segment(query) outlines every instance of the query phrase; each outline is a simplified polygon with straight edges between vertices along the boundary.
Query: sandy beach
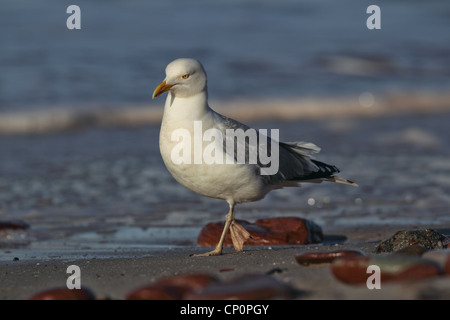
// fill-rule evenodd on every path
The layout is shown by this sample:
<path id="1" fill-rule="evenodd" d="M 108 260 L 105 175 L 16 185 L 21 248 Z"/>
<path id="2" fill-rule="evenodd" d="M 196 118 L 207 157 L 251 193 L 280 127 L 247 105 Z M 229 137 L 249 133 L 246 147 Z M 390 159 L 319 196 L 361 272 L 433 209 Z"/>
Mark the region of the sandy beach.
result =
<path id="1" fill-rule="evenodd" d="M 134 290 L 162 278 L 183 274 L 202 273 L 215 276 L 224 281 L 241 275 L 273 273 L 273 277 L 299 291 L 294 299 L 358 300 L 389 299 L 395 300 L 414 299 L 450 299 L 450 277 L 436 277 L 428 279 L 385 284 L 378 290 L 370 290 L 364 285 L 349 285 L 341 282 L 334 277 L 328 265 L 313 266 L 307 267 L 299 265 L 294 258 L 297 253 L 317 250 L 324 251 L 348 248 L 358 248 L 370 254 L 378 241 L 347 241 L 343 243 L 325 243 L 320 245 L 294 246 L 252 247 L 242 253 L 236 253 L 229 249 L 225 250 L 224 255 L 217 257 L 197 258 L 188 256 L 192 253 L 205 251 L 196 247 L 180 248 L 149 253 L 145 250 L 132 250 L 112 256 L 112 252 L 99 254 L 97 258 L 95 253 L 89 253 L 90 258 L 67 258 L 65 254 L 50 258 L 49 250 L 40 254 L 48 254 L 47 258 L 24 261 L 1 262 L 2 276 L 1 299 L 27 299 L 37 292 L 58 287 L 64 287 L 69 275 L 66 270 L 69 265 L 78 265 L 81 270 L 81 283 L 93 291 L 99 299 L 123 299 Z"/>

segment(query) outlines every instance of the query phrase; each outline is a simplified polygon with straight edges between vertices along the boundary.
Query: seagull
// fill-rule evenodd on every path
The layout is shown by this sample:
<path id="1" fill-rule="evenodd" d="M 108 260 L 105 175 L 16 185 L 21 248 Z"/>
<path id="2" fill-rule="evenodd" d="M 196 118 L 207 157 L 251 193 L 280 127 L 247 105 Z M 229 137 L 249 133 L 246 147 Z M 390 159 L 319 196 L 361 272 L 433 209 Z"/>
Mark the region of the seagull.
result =
<path id="1" fill-rule="evenodd" d="M 164 164 L 175 180 L 185 187 L 200 195 L 227 201 L 230 210 L 225 217 L 225 224 L 219 242 L 213 251 L 192 256 L 214 256 L 222 254 L 224 240 L 229 231 L 235 251 L 242 252 L 245 241 L 252 236 L 235 220 L 234 207 L 239 203 L 256 201 L 264 198 L 270 191 L 286 187 L 297 186 L 303 182 L 316 182 L 329 181 L 354 186 L 358 185 L 353 182 L 335 175 L 340 170 L 335 166 L 312 159 L 311 154 L 320 152 L 320 148 L 310 142 L 280 142 L 268 136 L 258 135 L 258 141 L 266 141 L 268 146 L 278 146 L 278 170 L 272 174 L 263 174 L 268 165 L 259 161 L 248 162 L 250 157 L 246 155 L 244 162 L 238 162 L 236 149 L 240 143 L 230 152 L 218 138 L 217 132 L 225 135 L 231 130 L 241 130 L 246 132 L 253 129 L 235 120 L 215 112 L 208 104 L 207 75 L 204 68 L 198 60 L 189 58 L 180 58 L 169 63 L 165 69 L 166 77 L 155 89 L 152 96 L 153 99 L 168 91 L 160 130 L 159 143 L 160 151 Z M 186 143 L 195 140 L 196 130 L 202 135 L 213 130 L 218 141 L 214 148 L 215 159 L 226 158 L 227 162 L 179 161 L 175 156 L 180 149 L 181 133 L 190 134 L 193 139 L 184 138 Z M 205 152 L 209 145 L 195 146 L 195 144 L 183 150 L 186 161 L 196 157 L 201 160 L 203 156 L 197 157 L 196 152 Z M 246 152 L 261 152 L 258 148 L 251 148 L 247 140 L 244 143 Z"/>

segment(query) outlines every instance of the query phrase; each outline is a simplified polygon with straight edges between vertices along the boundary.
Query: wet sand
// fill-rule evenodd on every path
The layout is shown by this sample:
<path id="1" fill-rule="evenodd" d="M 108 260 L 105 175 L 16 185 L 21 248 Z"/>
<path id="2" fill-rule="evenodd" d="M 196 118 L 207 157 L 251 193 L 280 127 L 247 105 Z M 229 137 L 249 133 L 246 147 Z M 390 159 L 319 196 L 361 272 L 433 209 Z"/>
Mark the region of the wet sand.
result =
<path id="1" fill-rule="evenodd" d="M 277 246 L 251 247 L 241 254 L 229 248 L 225 250 L 224 255 L 215 257 L 189 257 L 192 252 L 203 252 L 205 248 L 190 247 L 151 253 L 141 251 L 127 252 L 116 257 L 82 258 L 69 259 L 65 258 L 50 258 L 32 261 L 13 261 L 1 263 L 2 277 L 0 295 L 0 299 L 27 299 L 37 292 L 55 287 L 64 287 L 68 276 L 67 267 L 71 265 L 79 265 L 81 272 L 81 283 L 92 290 L 98 298 L 123 299 L 134 290 L 162 278 L 180 274 L 203 273 L 215 276 L 223 281 L 247 274 L 263 274 L 272 273 L 273 277 L 297 290 L 298 294 L 292 299 L 324 299 L 331 300 L 364 299 L 450 299 L 450 277 L 440 276 L 422 280 L 383 284 L 379 290 L 370 290 L 364 285 L 348 285 L 337 280 L 332 273 L 329 265 L 311 266 L 307 267 L 299 265 L 294 258 L 296 254 L 306 251 L 326 251 L 347 248 L 357 248 L 369 253 L 373 251 L 375 241 L 367 241 L 301 246 Z"/>

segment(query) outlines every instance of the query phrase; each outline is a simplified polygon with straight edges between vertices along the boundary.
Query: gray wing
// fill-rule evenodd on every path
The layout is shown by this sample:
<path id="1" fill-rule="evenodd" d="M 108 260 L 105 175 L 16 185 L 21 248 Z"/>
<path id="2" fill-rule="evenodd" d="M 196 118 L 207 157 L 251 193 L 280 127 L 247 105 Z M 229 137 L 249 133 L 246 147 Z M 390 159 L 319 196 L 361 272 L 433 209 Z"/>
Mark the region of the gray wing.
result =
<path id="1" fill-rule="evenodd" d="M 234 157 L 235 161 L 239 162 L 239 146 L 241 151 L 245 149 L 245 163 L 250 163 L 254 165 L 255 173 L 260 176 L 267 185 L 277 185 L 287 181 L 302 181 L 327 178 L 340 171 L 334 166 L 330 165 L 311 159 L 311 154 L 320 152 L 320 148 L 311 143 L 305 142 L 278 142 L 278 170 L 272 175 L 261 174 L 262 169 L 274 165 L 271 163 L 264 163 L 260 160 L 266 155 L 272 155 L 273 141 L 276 145 L 277 141 L 268 136 L 264 135 L 244 124 L 232 119 L 216 113 L 220 118 L 221 130 L 225 135 L 223 150 Z M 233 150 L 227 150 L 227 143 L 229 143 L 229 136 L 225 134 L 226 129 L 241 130 L 246 133 L 249 129 L 256 134 L 257 147 L 250 142 L 250 134 L 246 135 L 246 139 L 235 139 L 232 145 L 234 146 Z M 251 161 L 252 154 L 256 161 Z"/>

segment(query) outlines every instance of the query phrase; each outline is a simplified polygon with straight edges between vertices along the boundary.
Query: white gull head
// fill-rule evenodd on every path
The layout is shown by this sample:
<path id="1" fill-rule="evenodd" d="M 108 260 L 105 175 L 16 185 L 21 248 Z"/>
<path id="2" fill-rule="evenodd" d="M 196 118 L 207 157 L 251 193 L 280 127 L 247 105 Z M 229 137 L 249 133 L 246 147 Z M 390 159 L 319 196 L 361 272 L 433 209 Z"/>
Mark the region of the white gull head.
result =
<path id="1" fill-rule="evenodd" d="M 195 59 L 185 58 L 181 58 L 175 60 L 168 64 L 165 71 L 166 73 L 166 78 L 155 90 L 153 94 L 153 98 L 157 97 L 162 94 L 168 91 L 175 97 L 184 98 L 194 96 L 200 93 L 206 93 L 207 89 L 207 80 L 206 73 L 201 63 Z"/>

